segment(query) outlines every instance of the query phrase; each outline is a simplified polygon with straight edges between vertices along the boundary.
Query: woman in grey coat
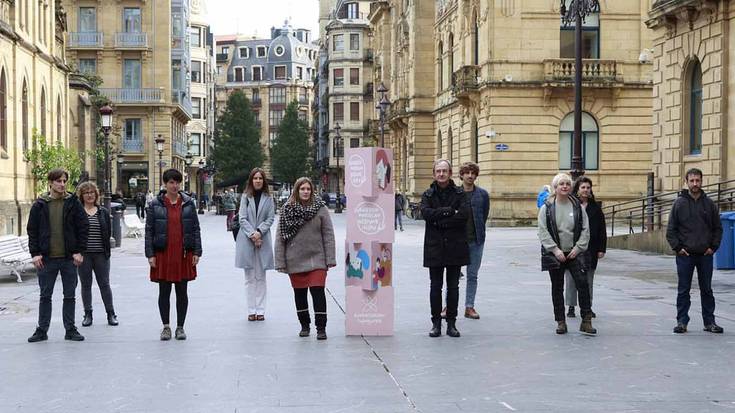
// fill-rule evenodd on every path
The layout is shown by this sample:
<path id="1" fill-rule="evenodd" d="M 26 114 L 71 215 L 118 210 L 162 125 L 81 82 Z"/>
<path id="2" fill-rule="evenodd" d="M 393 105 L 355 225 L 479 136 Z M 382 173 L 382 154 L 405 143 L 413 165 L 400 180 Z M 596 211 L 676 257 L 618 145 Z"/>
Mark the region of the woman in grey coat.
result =
<path id="1" fill-rule="evenodd" d="M 260 168 L 254 168 L 249 175 L 246 187 L 241 199 L 239 211 L 239 218 L 240 228 L 236 240 L 236 252 L 235 267 L 244 269 L 248 308 L 248 321 L 264 321 L 264 317 L 266 298 L 266 270 L 274 269 L 274 262 L 271 233 L 270 229 L 274 221 L 275 213 L 274 201 L 269 192 L 267 179 L 265 171 Z"/>

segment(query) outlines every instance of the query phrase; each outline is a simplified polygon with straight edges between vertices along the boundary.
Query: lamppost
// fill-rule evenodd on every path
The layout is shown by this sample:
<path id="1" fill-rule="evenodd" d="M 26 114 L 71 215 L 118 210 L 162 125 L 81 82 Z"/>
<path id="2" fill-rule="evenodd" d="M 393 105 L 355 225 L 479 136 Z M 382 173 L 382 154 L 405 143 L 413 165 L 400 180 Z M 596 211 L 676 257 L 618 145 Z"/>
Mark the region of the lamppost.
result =
<path id="1" fill-rule="evenodd" d="M 101 123 L 102 129 L 105 139 L 104 153 L 105 157 L 105 171 L 104 194 L 104 206 L 110 211 L 111 199 L 110 157 L 109 155 L 110 149 L 109 135 L 111 130 L 113 110 L 108 104 L 100 108 L 99 112 L 101 116 Z"/>
<path id="2" fill-rule="evenodd" d="M 336 200 L 335 213 L 342 213 L 341 197 L 340 190 L 340 182 L 341 178 L 340 169 L 340 162 L 339 164 L 340 156 L 339 151 L 341 143 L 342 138 L 340 132 L 341 128 L 338 122 L 334 127 L 333 148 L 333 152 L 337 162 L 337 177 Z"/>
<path id="3" fill-rule="evenodd" d="M 203 178 L 203 174 L 205 163 L 204 159 L 200 159 L 198 163 L 199 169 L 197 173 L 198 177 L 198 189 L 197 187 L 198 195 L 198 201 L 199 209 L 198 214 L 204 214 L 204 206 L 202 202 L 204 189 Z"/>
<path id="4" fill-rule="evenodd" d="M 381 97 L 379 102 L 376 106 L 379 112 L 380 142 L 380 147 L 385 147 L 384 142 L 384 135 L 385 119 L 387 110 L 390 105 L 390 101 L 388 99 L 386 93 L 389 91 L 382 81 L 376 91 L 379 92 Z"/>
<path id="5" fill-rule="evenodd" d="M 190 166 L 192 165 L 193 161 L 193 156 L 191 152 L 187 152 L 187 156 L 186 154 L 185 159 L 186 171 L 187 179 L 185 187 L 185 191 L 190 192 Z"/>
<path id="6" fill-rule="evenodd" d="M 124 163 L 124 155 L 120 152 L 116 155 L 116 159 L 118 166 L 117 171 L 118 181 L 117 179 L 118 188 L 122 188 L 124 186 L 124 182 L 122 178 L 122 167 Z"/>
<path id="7" fill-rule="evenodd" d="M 589 14 L 599 11 L 599 0 L 561 0 L 560 12 L 562 20 L 562 24 L 566 27 L 574 21 L 575 27 L 575 80 L 574 87 L 575 93 L 574 116 L 574 133 L 573 146 L 572 169 L 571 173 L 573 180 L 585 174 L 582 155 L 582 133 L 581 135 L 582 124 L 582 24 L 584 20 Z M 566 6 L 567 2 L 571 2 L 568 10 Z"/>
<path id="8" fill-rule="evenodd" d="M 163 162 L 162 157 L 164 149 L 164 144 L 165 140 L 160 133 L 156 139 L 155 138 L 156 149 L 159 155 L 159 178 L 160 184 L 159 189 L 163 187 Z"/>

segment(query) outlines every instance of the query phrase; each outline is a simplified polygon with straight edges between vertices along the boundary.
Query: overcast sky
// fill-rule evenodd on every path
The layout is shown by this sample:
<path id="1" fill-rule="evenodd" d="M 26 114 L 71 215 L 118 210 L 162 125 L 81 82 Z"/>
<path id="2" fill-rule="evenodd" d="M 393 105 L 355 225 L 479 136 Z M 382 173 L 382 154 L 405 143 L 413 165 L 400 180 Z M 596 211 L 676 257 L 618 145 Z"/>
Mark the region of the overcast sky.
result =
<path id="1" fill-rule="evenodd" d="M 270 36 L 270 30 L 272 26 L 279 27 L 283 25 L 284 20 L 290 19 L 294 28 L 306 28 L 312 30 L 312 38 L 316 39 L 318 35 L 319 0 L 205 0 L 210 24 L 215 36 L 220 35 L 241 33 L 249 35 L 257 31 L 258 37 L 264 38 Z"/>

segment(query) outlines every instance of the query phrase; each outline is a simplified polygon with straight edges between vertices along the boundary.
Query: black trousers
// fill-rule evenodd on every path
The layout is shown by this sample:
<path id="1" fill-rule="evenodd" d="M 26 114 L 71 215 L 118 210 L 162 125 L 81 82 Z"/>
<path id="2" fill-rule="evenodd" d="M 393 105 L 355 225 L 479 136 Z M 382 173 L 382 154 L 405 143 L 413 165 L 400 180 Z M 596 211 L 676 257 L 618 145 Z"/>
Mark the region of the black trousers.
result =
<path id="1" fill-rule="evenodd" d="M 310 322 L 308 300 L 308 292 L 310 290 L 314 307 L 315 322 L 316 328 L 322 328 L 326 326 L 327 320 L 327 308 L 325 291 L 325 287 L 311 287 L 307 288 L 294 288 L 294 295 L 296 308 L 298 317 L 301 324 L 308 325 Z"/>
<path id="2" fill-rule="evenodd" d="M 169 325 L 170 309 L 170 296 L 173 284 L 175 286 L 176 296 L 177 327 L 183 327 L 184 325 L 188 307 L 188 298 L 187 285 L 188 281 L 183 281 L 175 283 L 162 281 L 158 283 L 159 285 L 159 292 L 158 303 L 161 320 L 164 325 Z"/>
<path id="3" fill-rule="evenodd" d="M 576 259 L 564 261 L 559 269 L 551 270 L 549 272 L 552 286 L 551 291 L 555 321 L 565 321 L 564 290 L 564 277 L 565 271 L 569 270 L 574 281 L 577 290 L 582 319 L 591 314 L 591 302 L 586 271 Z"/>
<path id="4" fill-rule="evenodd" d="M 446 268 L 447 294 L 447 310 L 446 319 L 450 321 L 456 320 L 459 295 L 459 279 L 461 266 L 448 266 L 444 267 L 429 267 L 430 279 L 430 301 L 432 321 L 436 321 L 441 319 L 442 302 L 442 293 L 444 277 L 444 271 Z"/>

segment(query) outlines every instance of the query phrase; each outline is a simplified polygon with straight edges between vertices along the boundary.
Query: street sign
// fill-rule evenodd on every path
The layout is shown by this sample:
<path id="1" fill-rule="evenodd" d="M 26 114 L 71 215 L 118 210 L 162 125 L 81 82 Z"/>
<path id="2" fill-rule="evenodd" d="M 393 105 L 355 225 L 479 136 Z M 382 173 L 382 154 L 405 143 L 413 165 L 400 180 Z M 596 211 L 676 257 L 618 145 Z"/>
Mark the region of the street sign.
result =
<path id="1" fill-rule="evenodd" d="M 495 149 L 498 151 L 505 151 L 509 150 L 509 146 L 506 144 L 500 143 L 495 145 Z"/>

